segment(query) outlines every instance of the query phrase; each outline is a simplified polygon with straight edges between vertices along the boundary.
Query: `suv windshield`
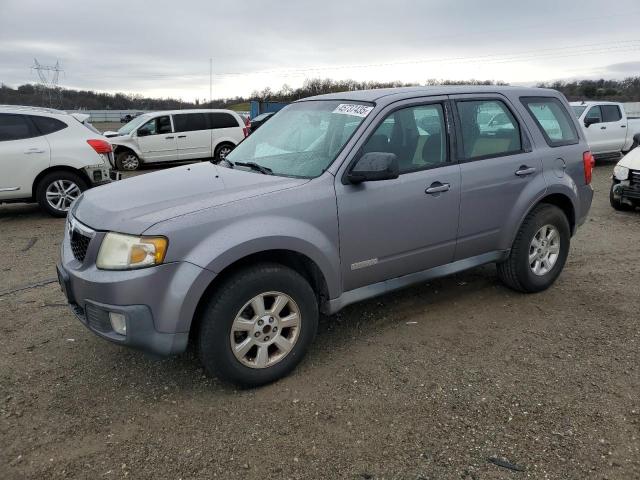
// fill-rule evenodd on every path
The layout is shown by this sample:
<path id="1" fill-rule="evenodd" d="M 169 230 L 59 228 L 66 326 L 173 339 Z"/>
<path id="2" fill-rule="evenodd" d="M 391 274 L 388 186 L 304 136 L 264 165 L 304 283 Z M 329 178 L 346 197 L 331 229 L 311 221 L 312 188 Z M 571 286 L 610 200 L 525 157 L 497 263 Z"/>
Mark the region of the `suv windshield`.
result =
<path id="1" fill-rule="evenodd" d="M 151 116 L 151 114 L 143 114 L 133 119 L 127 123 L 118 130 L 118 134 L 123 135 L 127 135 L 147 121 Z"/>
<path id="2" fill-rule="evenodd" d="M 578 116 L 578 119 L 587 107 L 586 105 L 580 105 L 578 106 L 572 106 L 573 111 L 577 118 Z"/>
<path id="3" fill-rule="evenodd" d="M 347 103 L 343 101 L 307 101 L 289 105 L 238 145 L 227 157 L 230 162 L 253 163 L 270 170 L 274 175 L 308 178 L 318 177 L 329 166 L 357 128 L 374 107 L 372 105 L 361 103 Z"/>

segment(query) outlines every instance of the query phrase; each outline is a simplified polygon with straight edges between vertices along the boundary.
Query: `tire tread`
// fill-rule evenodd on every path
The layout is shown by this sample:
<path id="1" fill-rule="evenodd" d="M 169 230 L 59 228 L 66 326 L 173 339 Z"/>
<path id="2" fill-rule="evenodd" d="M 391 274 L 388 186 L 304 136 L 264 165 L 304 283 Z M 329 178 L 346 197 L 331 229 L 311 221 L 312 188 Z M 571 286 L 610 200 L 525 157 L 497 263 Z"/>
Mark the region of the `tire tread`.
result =
<path id="1" fill-rule="evenodd" d="M 560 210 L 557 207 L 548 203 L 540 203 L 531 210 L 527 215 L 521 225 L 514 240 L 509 256 L 505 261 L 497 264 L 497 271 L 499 279 L 508 287 L 516 291 L 526 293 L 530 291 L 521 281 L 518 274 L 519 267 L 517 263 L 523 248 L 528 249 L 528 242 L 523 241 L 523 236 L 531 224 L 535 222 L 537 217 L 546 211 Z"/>

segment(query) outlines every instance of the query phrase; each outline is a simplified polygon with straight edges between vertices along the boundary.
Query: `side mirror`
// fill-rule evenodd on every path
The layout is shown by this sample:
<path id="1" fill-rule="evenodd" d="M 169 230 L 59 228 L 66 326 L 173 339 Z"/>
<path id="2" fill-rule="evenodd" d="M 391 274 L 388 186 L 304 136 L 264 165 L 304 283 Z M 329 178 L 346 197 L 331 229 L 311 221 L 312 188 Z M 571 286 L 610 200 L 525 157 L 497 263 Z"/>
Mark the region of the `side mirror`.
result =
<path id="1" fill-rule="evenodd" d="M 599 120 L 597 118 L 593 117 L 589 117 L 584 119 L 584 125 L 587 129 L 590 125 L 594 124 L 599 123 Z"/>
<path id="2" fill-rule="evenodd" d="M 141 137 L 145 136 L 149 136 L 151 133 L 151 131 L 147 128 L 141 128 L 137 130 L 137 136 Z"/>
<path id="3" fill-rule="evenodd" d="M 399 166 L 396 154 L 383 152 L 368 152 L 360 157 L 347 176 L 350 183 L 357 184 L 368 181 L 376 181 L 394 179 L 399 177 Z"/>

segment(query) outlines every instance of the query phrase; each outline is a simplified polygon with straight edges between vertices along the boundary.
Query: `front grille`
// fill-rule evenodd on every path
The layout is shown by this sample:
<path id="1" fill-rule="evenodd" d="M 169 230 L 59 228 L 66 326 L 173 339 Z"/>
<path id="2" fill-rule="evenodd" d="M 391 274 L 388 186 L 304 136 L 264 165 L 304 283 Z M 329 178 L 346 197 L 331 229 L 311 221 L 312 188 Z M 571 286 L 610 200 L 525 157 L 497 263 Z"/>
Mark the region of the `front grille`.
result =
<path id="1" fill-rule="evenodd" d="M 640 185 L 640 170 L 630 170 L 629 177 L 630 184 Z"/>
<path id="2" fill-rule="evenodd" d="M 95 235 L 95 231 L 77 221 L 72 215 L 69 215 L 67 219 L 67 230 L 69 237 L 70 245 L 73 255 L 78 261 L 83 262 L 85 259 L 90 242 Z"/>
<path id="3" fill-rule="evenodd" d="M 86 236 L 77 230 L 72 230 L 70 234 L 70 243 L 72 252 L 74 256 L 77 260 L 81 262 L 85 259 L 89 244 L 92 237 Z"/>
<path id="4" fill-rule="evenodd" d="M 87 303 L 86 306 L 86 318 L 88 326 L 95 330 L 104 333 L 108 333 L 112 331 L 112 327 L 110 321 L 108 312 L 97 307 L 91 304 Z"/>

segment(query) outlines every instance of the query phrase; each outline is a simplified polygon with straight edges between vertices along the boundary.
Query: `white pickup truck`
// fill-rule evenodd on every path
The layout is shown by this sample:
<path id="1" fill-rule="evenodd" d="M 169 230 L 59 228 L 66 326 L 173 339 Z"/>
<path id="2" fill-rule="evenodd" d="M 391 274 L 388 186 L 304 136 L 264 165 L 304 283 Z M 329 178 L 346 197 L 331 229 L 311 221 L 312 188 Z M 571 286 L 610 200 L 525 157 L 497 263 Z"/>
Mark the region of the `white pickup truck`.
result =
<path id="1" fill-rule="evenodd" d="M 572 102 L 571 105 L 583 128 L 587 141 L 596 160 L 612 159 L 619 158 L 621 153 L 626 153 L 640 144 L 640 117 L 628 117 L 621 103 L 601 101 L 586 101 L 584 102 Z"/>

